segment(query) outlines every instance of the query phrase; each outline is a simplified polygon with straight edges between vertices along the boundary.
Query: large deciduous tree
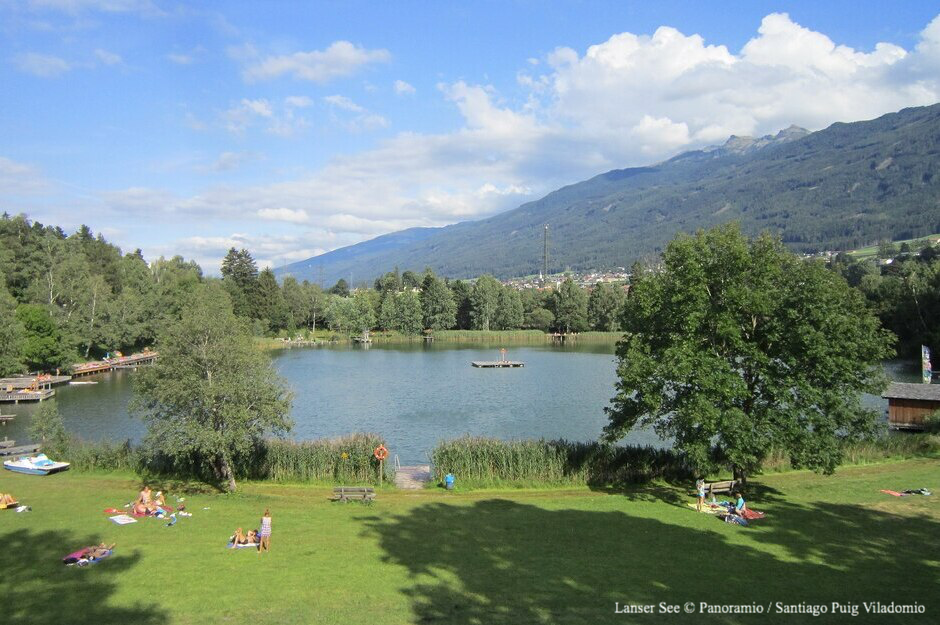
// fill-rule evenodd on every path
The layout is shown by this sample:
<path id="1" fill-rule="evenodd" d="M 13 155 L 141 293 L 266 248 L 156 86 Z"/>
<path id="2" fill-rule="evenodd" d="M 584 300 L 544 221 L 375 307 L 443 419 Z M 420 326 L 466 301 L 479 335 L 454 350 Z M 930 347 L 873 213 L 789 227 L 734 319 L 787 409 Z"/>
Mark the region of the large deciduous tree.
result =
<path id="1" fill-rule="evenodd" d="M 787 451 L 793 465 L 831 473 L 841 460 L 841 441 L 869 436 L 875 428 L 877 414 L 860 406 L 860 393 L 880 393 L 886 382 L 879 362 L 890 354 L 892 339 L 866 307 L 862 296 L 820 263 L 799 259 L 767 234 L 749 242 L 734 223 L 690 236 L 680 235 L 668 246 L 658 272 L 637 268 L 620 323 L 626 337 L 618 344 L 618 381 L 604 434 L 609 441 L 618 439 L 635 426 L 653 426 L 659 435 L 674 438 L 674 444 L 700 469 L 708 466 L 713 448 L 741 480 L 757 469 L 770 448 Z"/>
<path id="2" fill-rule="evenodd" d="M 0 376 L 5 376 L 16 373 L 20 373 L 24 370 L 23 355 L 25 328 L 16 315 L 16 302 L 6 289 L 4 274 L 0 273 Z"/>
<path id="3" fill-rule="evenodd" d="M 158 340 L 159 358 L 153 366 L 144 369 L 136 378 L 134 408 L 148 423 L 146 446 L 174 457 L 200 460 L 212 468 L 217 479 L 231 491 L 236 489 L 233 461 L 241 455 L 247 454 L 263 436 L 288 432 L 292 426 L 288 416 L 291 398 L 285 383 L 274 370 L 268 357 L 256 348 L 243 320 L 234 315 L 230 299 L 224 287 L 215 281 L 199 285 L 179 323 L 169 326 Z"/>
<path id="4" fill-rule="evenodd" d="M 589 296 L 587 310 L 588 322 L 595 330 L 604 331 L 615 331 L 619 329 L 619 314 L 625 298 L 623 291 L 619 286 L 607 283 L 598 283 Z"/>
<path id="5" fill-rule="evenodd" d="M 469 299 L 471 308 L 470 313 L 473 329 L 489 331 L 495 319 L 498 305 L 499 295 L 503 286 L 493 277 L 489 275 L 483 275 L 476 280 L 470 292 Z"/>
<path id="6" fill-rule="evenodd" d="M 587 297 L 584 291 L 568 277 L 552 295 L 552 301 L 556 327 L 561 331 L 565 333 L 582 331 L 587 328 Z"/>
<path id="7" fill-rule="evenodd" d="M 443 330 L 452 328 L 456 323 L 457 306 L 452 293 L 444 281 L 437 277 L 432 272 L 427 272 L 422 282 L 421 299 L 424 328 L 432 330 Z"/>

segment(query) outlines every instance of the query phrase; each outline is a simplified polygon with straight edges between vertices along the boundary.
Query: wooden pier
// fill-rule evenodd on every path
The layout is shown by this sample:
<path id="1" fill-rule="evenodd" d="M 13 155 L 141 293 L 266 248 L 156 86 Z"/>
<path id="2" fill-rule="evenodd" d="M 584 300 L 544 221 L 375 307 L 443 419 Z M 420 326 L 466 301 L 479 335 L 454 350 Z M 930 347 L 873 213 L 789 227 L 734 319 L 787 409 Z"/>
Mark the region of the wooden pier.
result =
<path id="1" fill-rule="evenodd" d="M 0 402 L 7 402 L 18 403 L 22 401 L 42 401 L 55 395 L 55 391 L 50 388 L 42 388 L 38 390 L 30 390 L 26 389 L 16 390 L 12 392 L 0 392 Z"/>
<path id="2" fill-rule="evenodd" d="M 134 369 L 141 365 L 151 364 L 158 356 L 157 352 L 146 350 L 143 352 L 127 356 L 123 356 L 73 365 L 72 370 L 73 377 L 77 377 L 110 371 L 120 369 Z"/>
<path id="3" fill-rule="evenodd" d="M 8 392 L 15 390 L 46 387 L 56 385 L 63 384 L 71 380 L 71 376 L 53 375 L 32 375 L 30 376 L 18 376 L 14 377 L 0 378 L 0 390 Z"/>

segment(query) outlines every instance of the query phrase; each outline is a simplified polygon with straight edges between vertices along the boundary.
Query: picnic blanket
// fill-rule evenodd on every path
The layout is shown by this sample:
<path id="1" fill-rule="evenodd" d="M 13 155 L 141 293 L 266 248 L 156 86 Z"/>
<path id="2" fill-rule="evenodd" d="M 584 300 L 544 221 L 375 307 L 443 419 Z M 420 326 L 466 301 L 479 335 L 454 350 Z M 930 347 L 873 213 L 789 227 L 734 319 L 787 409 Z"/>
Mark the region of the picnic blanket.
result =
<path id="1" fill-rule="evenodd" d="M 706 503 L 702 507 L 701 513 L 714 514 L 718 514 L 726 512 L 726 507 L 715 504 Z M 698 508 L 696 503 L 689 503 L 688 506 L 694 510 L 697 510 Z"/>
<path id="2" fill-rule="evenodd" d="M 742 516 L 747 520 L 752 520 L 761 519 L 766 515 L 762 512 L 748 508 L 743 511 Z"/>
<path id="3" fill-rule="evenodd" d="M 230 542 L 227 544 L 227 548 L 233 548 L 237 549 L 248 548 L 257 548 L 259 545 L 259 543 L 251 543 L 235 545 L 234 543 Z"/>
<path id="4" fill-rule="evenodd" d="M 119 525 L 123 525 L 137 522 L 135 518 L 132 517 L 125 514 L 110 516 L 109 518 L 111 521 Z"/>

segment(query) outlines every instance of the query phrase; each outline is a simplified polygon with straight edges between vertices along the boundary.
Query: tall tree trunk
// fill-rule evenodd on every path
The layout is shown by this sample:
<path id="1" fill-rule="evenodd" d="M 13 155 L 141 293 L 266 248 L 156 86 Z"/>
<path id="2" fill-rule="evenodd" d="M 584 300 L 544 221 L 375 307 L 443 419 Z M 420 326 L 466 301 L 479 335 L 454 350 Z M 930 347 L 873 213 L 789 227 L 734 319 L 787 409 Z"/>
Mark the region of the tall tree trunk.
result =
<path id="1" fill-rule="evenodd" d="M 738 482 L 738 488 L 743 491 L 745 489 L 747 482 L 747 478 L 745 470 L 741 467 L 734 465 L 733 468 L 733 475 L 734 479 Z"/>
<path id="2" fill-rule="evenodd" d="M 228 492 L 236 492 L 236 483 L 233 472 L 229 463 L 225 456 L 218 456 L 216 464 L 217 473 L 219 476 L 220 480 L 226 484 Z"/>

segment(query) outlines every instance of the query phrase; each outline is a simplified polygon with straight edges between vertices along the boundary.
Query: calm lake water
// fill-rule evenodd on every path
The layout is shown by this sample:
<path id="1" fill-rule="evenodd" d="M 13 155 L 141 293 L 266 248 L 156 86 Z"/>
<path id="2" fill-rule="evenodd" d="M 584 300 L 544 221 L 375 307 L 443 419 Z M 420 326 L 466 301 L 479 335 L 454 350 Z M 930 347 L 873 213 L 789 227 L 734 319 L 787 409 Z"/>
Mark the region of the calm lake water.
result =
<path id="1" fill-rule="evenodd" d="M 298 440 L 335 436 L 360 431 L 373 431 L 385 437 L 393 455 L 398 454 L 402 463 L 427 462 L 427 454 L 439 440 L 467 434 L 491 436 L 507 439 L 540 437 L 590 441 L 598 438 L 607 420 L 603 410 L 614 393 L 615 363 L 612 346 L 582 346 L 578 347 L 514 346 L 506 357 L 527 363 L 521 369 L 479 369 L 469 366 L 472 360 L 496 360 L 500 354 L 491 346 L 372 345 L 369 349 L 349 346 L 286 349 L 273 353 L 274 365 L 288 381 L 295 395 L 292 412 L 295 425 L 292 437 Z M 57 387 L 57 401 L 68 429 L 85 440 L 138 440 L 145 433 L 144 423 L 126 413 L 132 393 L 133 371 L 118 371 L 81 379 L 100 382 L 96 385 Z M 15 421 L 0 429 L 0 434 L 26 442 L 30 415 L 39 407 L 35 404 L 4 405 L 3 412 L 17 414 Z M 887 370 L 893 379 L 917 381 L 917 373 L 906 363 L 888 363 Z M 651 431 L 634 432 L 625 440 L 632 443 L 664 445 Z M 885 401 L 869 396 L 865 403 L 884 408 Z"/>

